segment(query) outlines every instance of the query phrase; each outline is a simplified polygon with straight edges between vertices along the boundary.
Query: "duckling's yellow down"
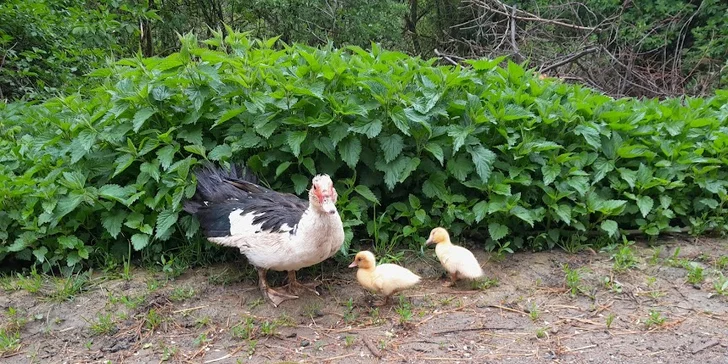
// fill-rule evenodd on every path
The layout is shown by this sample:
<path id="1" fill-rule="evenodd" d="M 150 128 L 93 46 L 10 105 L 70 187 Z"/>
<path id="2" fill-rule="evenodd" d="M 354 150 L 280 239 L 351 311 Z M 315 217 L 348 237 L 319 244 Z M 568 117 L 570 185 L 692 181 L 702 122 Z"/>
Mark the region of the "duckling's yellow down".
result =
<path id="1" fill-rule="evenodd" d="M 358 267 L 357 274 L 357 280 L 363 287 L 373 292 L 384 295 L 386 300 L 393 294 L 411 287 L 418 283 L 422 278 L 405 268 L 395 264 L 382 264 L 377 266 L 375 256 L 370 251 L 360 251 L 356 256 L 354 260 L 349 267 Z"/>
<path id="2" fill-rule="evenodd" d="M 436 254 L 443 267 L 453 278 L 453 281 L 460 278 L 469 279 L 476 279 L 482 277 L 484 273 L 479 263 L 472 253 L 468 249 L 452 244 L 448 232 L 443 228 L 436 228 L 431 231 L 429 239 L 427 240 L 427 244 L 436 244 Z"/>

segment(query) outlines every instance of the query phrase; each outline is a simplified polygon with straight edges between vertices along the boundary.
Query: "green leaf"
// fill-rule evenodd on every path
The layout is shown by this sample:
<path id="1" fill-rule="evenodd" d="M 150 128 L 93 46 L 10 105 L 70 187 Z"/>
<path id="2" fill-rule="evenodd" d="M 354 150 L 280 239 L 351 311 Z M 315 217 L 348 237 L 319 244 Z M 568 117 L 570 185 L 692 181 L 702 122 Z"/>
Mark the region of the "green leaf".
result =
<path id="1" fill-rule="evenodd" d="M 466 128 L 457 126 L 453 126 L 449 132 L 448 130 L 448 135 L 453 138 L 453 149 L 452 151 L 453 155 L 463 146 L 467 137 L 473 132 L 473 128 Z"/>
<path id="2" fill-rule="evenodd" d="M 341 157 L 344 162 L 351 168 L 355 168 L 357 163 L 358 163 L 362 148 L 359 139 L 353 136 L 350 136 L 343 141 L 343 142 L 339 144 L 338 149 Z"/>
<path id="3" fill-rule="evenodd" d="M 128 168 L 132 163 L 135 159 L 133 155 L 129 154 L 122 154 L 114 161 L 114 165 L 116 165 L 116 167 L 112 177 L 114 177 L 118 175 Z"/>
<path id="4" fill-rule="evenodd" d="M 117 201 L 128 206 L 129 204 L 127 201 L 131 195 L 137 192 L 137 189 L 133 186 L 126 186 L 122 188 L 121 186 L 114 184 L 108 184 L 103 186 L 98 190 L 99 196 L 109 199 Z"/>
<path id="5" fill-rule="evenodd" d="M 371 190 L 367 186 L 363 185 L 358 185 L 355 187 L 355 191 L 360 195 L 371 202 L 372 202 L 378 205 L 379 201 Z"/>
<path id="6" fill-rule="evenodd" d="M 637 201 L 637 204 L 640 211 L 643 217 L 647 217 L 647 216 L 651 211 L 653 207 L 654 203 L 654 201 L 651 197 L 647 196 L 640 196 Z"/>
<path id="7" fill-rule="evenodd" d="M 57 239 L 57 240 L 59 244 L 61 247 L 69 250 L 73 249 L 77 249 L 84 246 L 84 243 L 80 239 L 75 236 L 62 236 Z"/>
<path id="8" fill-rule="evenodd" d="M 432 142 L 428 142 L 425 147 L 425 150 L 429 151 L 440 163 L 442 166 L 444 163 L 444 153 L 442 148 L 439 144 Z"/>
<path id="9" fill-rule="evenodd" d="M 329 132 L 329 136 L 334 146 L 338 145 L 345 137 L 349 135 L 349 126 L 345 124 L 341 123 L 334 124 L 330 124 L 328 127 Z"/>
<path id="10" fill-rule="evenodd" d="M 275 177 L 277 178 L 288 169 L 291 164 L 291 162 L 286 162 L 280 163 L 276 169 L 276 172 Z"/>
<path id="11" fill-rule="evenodd" d="M 178 220 L 178 212 L 170 209 L 165 209 L 159 213 L 157 217 L 156 228 L 156 233 L 155 237 L 159 238 L 165 234 Z"/>
<path id="12" fill-rule="evenodd" d="M 361 134 L 365 134 L 370 139 L 374 138 L 379 135 L 381 131 L 383 126 L 381 121 L 377 119 L 360 126 L 353 126 L 349 128 L 350 131 Z"/>
<path id="13" fill-rule="evenodd" d="M 302 163 L 307 170 L 311 175 L 316 175 L 317 173 L 313 159 L 309 157 L 306 158 L 305 157 Z"/>
<path id="14" fill-rule="evenodd" d="M 619 168 L 619 172 L 622 179 L 626 182 L 627 182 L 630 187 L 633 188 L 635 187 L 635 183 L 637 178 L 637 174 L 636 171 L 631 170 L 624 168 Z"/>
<path id="15" fill-rule="evenodd" d="M 88 152 L 93 146 L 97 139 L 97 135 L 98 135 L 96 131 L 92 129 L 85 129 L 80 131 L 76 140 L 82 147 L 84 152 Z"/>
<path id="16" fill-rule="evenodd" d="M 551 164 L 540 167 L 543 175 L 543 181 L 544 185 L 549 185 L 554 182 L 556 178 L 560 175 L 561 171 L 561 164 Z"/>
<path id="17" fill-rule="evenodd" d="M 589 182 L 587 177 L 579 176 L 575 176 L 577 177 L 572 177 L 567 180 L 567 184 L 575 190 L 582 196 L 586 194 L 589 189 Z"/>
<path id="18" fill-rule="evenodd" d="M 607 215 L 617 215 L 621 214 L 626 206 L 627 202 L 626 200 L 605 200 L 600 203 L 596 210 Z"/>
<path id="19" fill-rule="evenodd" d="M 592 179 L 592 185 L 602 180 L 607 174 L 615 169 L 614 162 L 606 160 L 602 158 L 599 158 L 594 161 L 593 168 L 595 172 Z"/>
<path id="20" fill-rule="evenodd" d="M 503 238 L 508 234 L 509 230 L 507 226 L 494 222 L 488 224 L 488 226 L 489 234 L 492 240 L 497 241 L 501 240 Z"/>
<path id="21" fill-rule="evenodd" d="M 419 198 L 412 194 L 409 194 L 408 199 L 410 206 L 414 209 L 420 209 L 421 207 L 421 202 Z"/>
<path id="22" fill-rule="evenodd" d="M 618 230 L 618 223 L 612 220 L 605 220 L 601 223 L 600 228 L 604 231 L 610 236 L 617 236 Z"/>
<path id="23" fill-rule="evenodd" d="M 432 198 L 444 199 L 448 194 L 448 190 L 445 184 L 446 176 L 442 173 L 432 173 L 428 178 L 423 184 L 422 189 L 423 192 L 427 197 Z"/>
<path id="24" fill-rule="evenodd" d="M 465 181 L 466 177 L 474 170 L 473 164 L 470 159 L 463 154 L 461 154 L 454 158 L 447 161 L 447 171 L 454 177 L 460 181 Z"/>
<path id="25" fill-rule="evenodd" d="M 294 190 L 297 195 L 299 195 L 305 191 L 308 186 L 309 180 L 304 176 L 300 174 L 295 174 L 291 176 L 291 179 L 294 186 Z"/>
<path id="26" fill-rule="evenodd" d="M 571 207 L 568 205 L 562 204 L 560 204 L 556 206 L 552 206 L 552 208 L 554 212 L 558 217 L 562 221 L 568 225 L 571 225 L 572 211 Z"/>
<path id="27" fill-rule="evenodd" d="M 397 134 L 386 136 L 381 136 L 379 139 L 381 149 L 384 153 L 385 161 L 388 163 L 395 159 L 396 157 L 400 155 L 403 149 L 404 145 L 403 138 Z"/>
<path id="28" fill-rule="evenodd" d="M 488 181 L 490 177 L 492 170 L 493 164 L 496 159 L 496 155 L 491 150 L 487 149 L 480 145 L 472 148 L 468 146 L 468 150 L 472 156 L 472 160 L 475 166 L 476 172 L 484 183 Z"/>
<path id="29" fill-rule="evenodd" d="M 290 132 L 287 137 L 287 141 L 290 148 L 293 154 L 297 157 L 299 156 L 301 149 L 301 145 L 305 140 L 307 136 L 307 132 L 305 131 L 300 131 Z"/>
<path id="30" fill-rule="evenodd" d="M 56 206 L 56 219 L 59 219 L 66 215 L 75 209 L 83 200 L 84 195 L 80 194 L 72 193 L 68 195 L 61 198 Z"/>
<path id="31" fill-rule="evenodd" d="M 425 223 L 427 220 L 427 215 L 425 211 L 421 209 L 418 209 L 415 213 L 415 219 L 421 224 L 425 224 Z"/>
<path id="32" fill-rule="evenodd" d="M 601 150 L 601 138 L 598 130 L 591 125 L 582 124 L 578 126 L 574 129 L 574 134 L 581 135 L 585 138 L 586 142 L 596 150 Z"/>
<path id="33" fill-rule="evenodd" d="M 636 182 L 643 186 L 647 185 L 652 179 L 653 175 L 652 174 L 652 170 L 641 162 L 637 172 L 636 173 Z"/>
<path id="34" fill-rule="evenodd" d="M 131 241 L 135 251 L 139 251 L 145 248 L 149 243 L 150 237 L 148 234 L 138 233 L 136 234 L 135 234 L 131 237 Z"/>
<path id="35" fill-rule="evenodd" d="M 111 236 L 116 239 L 121 231 L 122 224 L 127 214 L 125 211 L 121 210 L 112 213 L 108 212 L 104 212 L 101 216 L 102 225 Z"/>
<path id="36" fill-rule="evenodd" d="M 81 258 L 76 251 L 71 251 L 66 257 L 66 262 L 68 267 L 72 267 L 79 263 L 82 259 Z"/>
<path id="37" fill-rule="evenodd" d="M 510 214 L 517 217 L 526 222 L 532 227 L 534 226 L 535 220 L 532 210 L 529 210 L 521 206 L 515 206 L 510 210 Z"/>
<path id="38" fill-rule="evenodd" d="M 189 152 L 200 156 L 204 158 L 206 158 L 206 149 L 204 146 L 200 145 L 185 145 L 183 149 Z"/>
<path id="39" fill-rule="evenodd" d="M 48 249 L 44 246 L 42 246 L 38 248 L 33 250 L 33 254 L 40 263 L 41 263 L 45 262 L 47 253 L 48 253 Z"/>
<path id="40" fill-rule="evenodd" d="M 404 135 L 408 136 L 412 135 L 410 133 L 409 120 L 405 114 L 404 110 L 400 107 L 396 107 L 394 111 L 390 113 L 390 116 L 395 125 Z"/>
<path id="41" fill-rule="evenodd" d="M 168 170 L 172 163 L 174 159 L 174 154 L 176 153 L 176 149 L 173 145 L 168 145 L 156 151 L 158 158 L 161 165 L 164 170 Z"/>
<path id="42" fill-rule="evenodd" d="M 148 174 L 148 175 L 156 181 L 159 182 L 160 178 L 160 173 L 159 168 L 160 168 L 158 160 L 155 159 L 153 163 L 145 162 L 140 166 L 140 172 Z"/>
<path id="43" fill-rule="evenodd" d="M 475 219 L 478 224 L 481 221 L 487 216 L 488 212 L 488 202 L 484 201 L 480 201 L 473 206 L 473 211 L 475 215 Z"/>
<path id="44" fill-rule="evenodd" d="M 214 126 L 217 126 L 229 120 L 243 112 L 247 110 L 247 107 L 237 107 L 239 108 L 230 109 L 225 112 L 214 124 Z"/>
<path id="45" fill-rule="evenodd" d="M 84 188 L 86 181 L 86 176 L 79 172 L 75 171 L 73 172 L 63 172 L 63 184 L 71 189 L 80 190 Z"/>
<path id="46" fill-rule="evenodd" d="M 209 159 L 214 161 L 227 160 L 232 157 L 232 148 L 227 144 L 221 144 L 216 146 L 209 152 L 208 157 Z"/>
<path id="47" fill-rule="evenodd" d="M 133 130 L 135 133 L 139 131 L 147 120 L 155 113 L 155 110 L 150 107 L 145 108 L 141 109 L 136 112 L 133 118 Z"/>

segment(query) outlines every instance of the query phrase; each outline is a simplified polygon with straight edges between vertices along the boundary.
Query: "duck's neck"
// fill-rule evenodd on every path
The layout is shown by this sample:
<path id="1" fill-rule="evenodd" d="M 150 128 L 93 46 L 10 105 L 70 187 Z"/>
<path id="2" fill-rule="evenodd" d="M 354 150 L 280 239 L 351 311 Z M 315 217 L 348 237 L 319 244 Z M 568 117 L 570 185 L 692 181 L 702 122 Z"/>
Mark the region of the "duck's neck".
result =
<path id="1" fill-rule="evenodd" d="M 302 216 L 297 228 L 295 235 L 300 236 L 304 236 L 308 240 L 313 242 L 328 238 L 332 236 L 332 230 L 338 229 L 342 229 L 342 222 L 338 213 L 334 214 L 329 214 L 318 210 L 311 205 L 309 206 Z"/>

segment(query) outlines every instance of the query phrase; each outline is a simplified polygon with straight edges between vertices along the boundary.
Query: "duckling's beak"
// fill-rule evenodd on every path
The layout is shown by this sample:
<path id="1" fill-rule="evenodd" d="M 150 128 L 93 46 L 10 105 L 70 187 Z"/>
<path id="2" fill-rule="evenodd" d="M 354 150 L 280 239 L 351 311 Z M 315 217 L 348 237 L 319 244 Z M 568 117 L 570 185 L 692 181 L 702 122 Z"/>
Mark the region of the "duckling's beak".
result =
<path id="1" fill-rule="evenodd" d="M 434 240 L 430 239 L 427 240 L 425 245 L 427 246 L 432 245 L 437 243 Z"/>
<path id="2" fill-rule="evenodd" d="M 356 267 L 358 266 L 356 262 L 357 261 L 354 261 L 347 267 L 352 268 Z"/>

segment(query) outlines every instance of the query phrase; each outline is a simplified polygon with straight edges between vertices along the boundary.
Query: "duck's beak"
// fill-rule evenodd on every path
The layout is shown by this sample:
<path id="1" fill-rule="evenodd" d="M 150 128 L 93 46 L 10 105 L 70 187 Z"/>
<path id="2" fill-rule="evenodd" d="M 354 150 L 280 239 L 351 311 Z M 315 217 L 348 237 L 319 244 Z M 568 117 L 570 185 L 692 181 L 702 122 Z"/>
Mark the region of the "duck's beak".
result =
<path id="1" fill-rule="evenodd" d="M 431 239 L 429 239 L 427 240 L 425 245 L 428 246 L 436 243 L 435 242 L 435 241 Z"/>
<path id="2" fill-rule="evenodd" d="M 347 267 L 352 268 L 357 267 L 357 265 L 356 261 L 354 261 Z"/>
<path id="3" fill-rule="evenodd" d="M 337 209 L 333 200 L 329 198 L 325 198 L 322 202 L 321 206 L 324 211 L 329 214 L 333 215 L 337 213 Z"/>

